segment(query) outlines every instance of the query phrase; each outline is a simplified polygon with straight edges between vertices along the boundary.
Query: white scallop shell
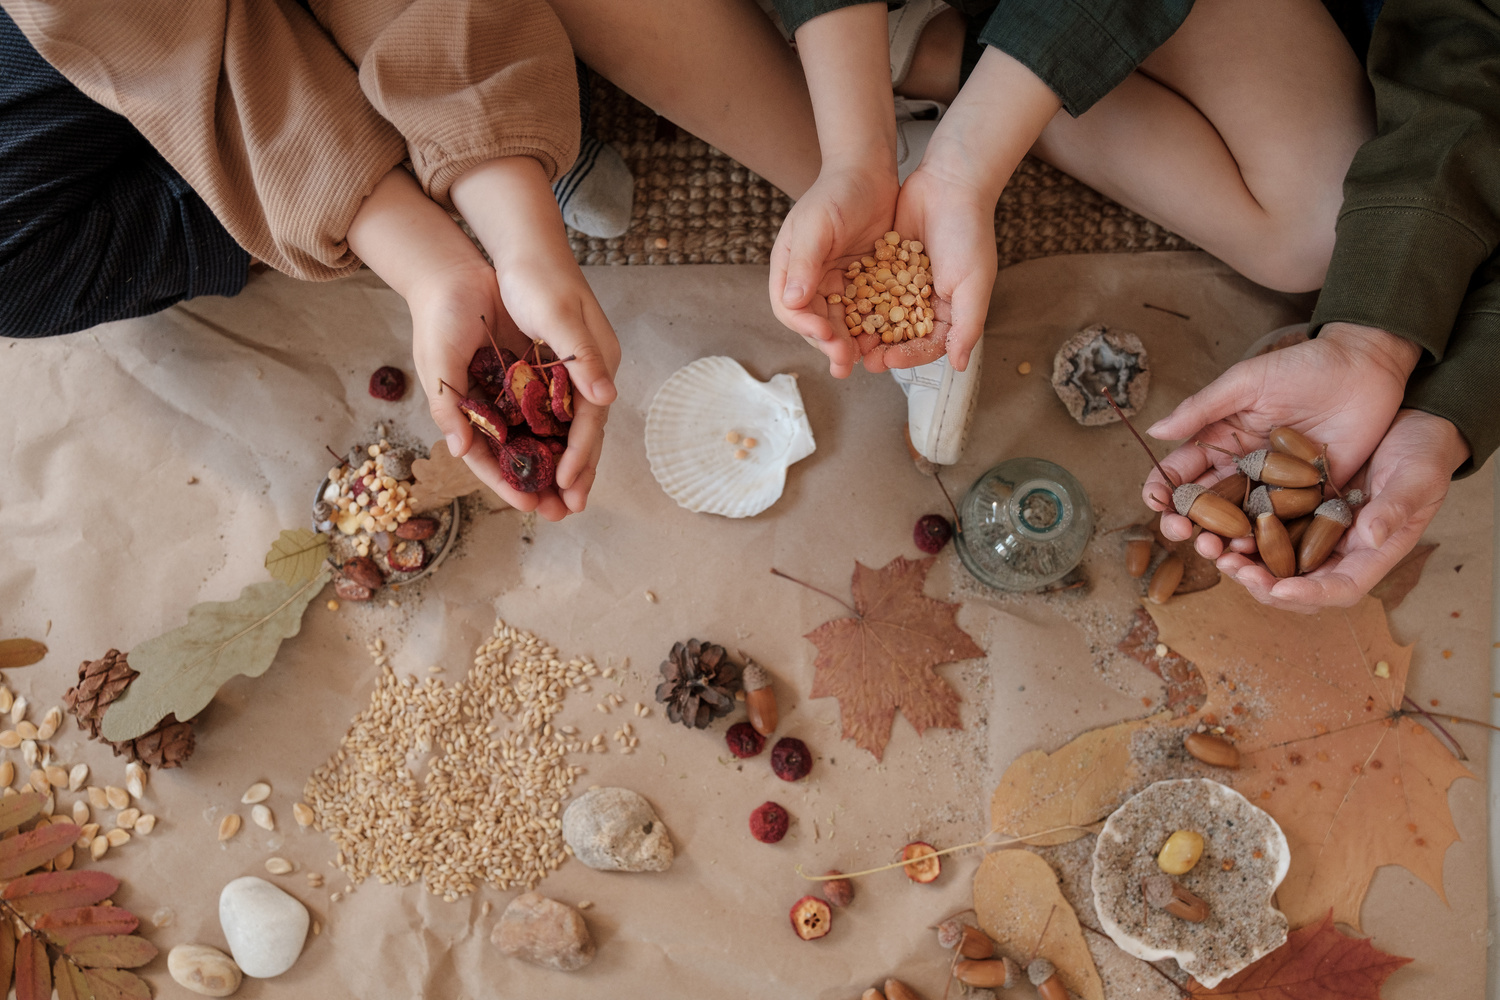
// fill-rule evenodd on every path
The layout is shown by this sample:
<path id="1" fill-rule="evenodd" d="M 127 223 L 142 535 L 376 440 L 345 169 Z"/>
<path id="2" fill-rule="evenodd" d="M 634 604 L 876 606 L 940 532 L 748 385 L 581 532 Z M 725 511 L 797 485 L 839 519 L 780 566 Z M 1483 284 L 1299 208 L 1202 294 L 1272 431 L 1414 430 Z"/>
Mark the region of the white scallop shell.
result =
<path id="1" fill-rule="evenodd" d="M 753 516 L 770 507 L 783 493 L 787 467 L 815 451 L 814 439 L 793 374 L 777 374 L 764 384 L 751 376 L 739 363 L 729 357 L 711 356 L 693 362 L 675 372 L 655 395 L 647 414 L 644 441 L 652 473 L 667 494 L 685 509 L 736 518 Z M 728 440 L 731 433 L 757 440 L 755 448 L 745 448 Z M 735 458 L 737 449 L 747 452 L 745 458 Z"/>

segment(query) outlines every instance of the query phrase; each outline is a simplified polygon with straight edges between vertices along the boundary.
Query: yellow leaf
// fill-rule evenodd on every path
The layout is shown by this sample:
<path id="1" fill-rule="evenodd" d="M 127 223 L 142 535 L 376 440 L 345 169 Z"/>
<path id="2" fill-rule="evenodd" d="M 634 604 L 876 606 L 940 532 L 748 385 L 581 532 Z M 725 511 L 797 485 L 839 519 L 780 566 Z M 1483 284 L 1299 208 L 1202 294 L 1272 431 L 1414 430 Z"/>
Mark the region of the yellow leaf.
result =
<path id="1" fill-rule="evenodd" d="M 1045 860 L 1030 851 L 1016 849 L 993 852 L 986 856 L 974 879 L 974 905 L 981 929 L 999 945 L 1001 952 L 1023 964 L 1037 956 L 1051 961 L 1068 992 L 1086 1000 L 1104 1000 L 1102 983 L 1075 912 L 1062 895 L 1055 872 Z"/>
<path id="2" fill-rule="evenodd" d="M 328 554 L 328 543 L 325 536 L 304 528 L 283 530 L 265 557 L 265 566 L 274 578 L 291 587 L 296 587 L 318 575 Z"/>

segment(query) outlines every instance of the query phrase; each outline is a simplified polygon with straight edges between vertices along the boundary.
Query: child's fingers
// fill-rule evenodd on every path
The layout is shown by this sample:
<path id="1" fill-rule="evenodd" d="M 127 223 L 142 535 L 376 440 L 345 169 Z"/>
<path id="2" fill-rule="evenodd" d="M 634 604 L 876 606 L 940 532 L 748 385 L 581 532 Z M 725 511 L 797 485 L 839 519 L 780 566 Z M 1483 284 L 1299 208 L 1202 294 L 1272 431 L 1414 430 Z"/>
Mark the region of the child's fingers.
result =
<path id="1" fill-rule="evenodd" d="M 568 428 L 568 439 L 567 448 L 559 458 L 556 469 L 556 481 L 560 489 L 565 491 L 573 486 L 579 475 L 592 464 L 596 464 L 603 438 L 608 415 L 608 407 L 598 406 L 585 400 L 575 400 L 574 418 Z"/>
<path id="2" fill-rule="evenodd" d="M 820 214 L 815 214 L 812 219 L 800 219 L 786 234 L 785 277 L 779 298 L 774 298 L 790 311 L 807 307 L 813 300 L 831 259 L 835 256 L 833 229 Z"/>
<path id="3" fill-rule="evenodd" d="M 614 401 L 617 394 L 612 375 L 619 362 L 620 350 L 612 328 L 590 296 L 549 312 L 546 329 L 526 330 L 527 334 L 543 340 L 561 358 L 571 358 L 564 364 L 575 392 L 596 405 L 606 406 Z M 576 311 L 563 312 L 567 305 L 572 305 Z"/>
<path id="4" fill-rule="evenodd" d="M 961 279 L 953 290 L 949 307 L 950 316 L 947 337 L 947 351 L 954 368 L 960 371 L 966 370 L 974 347 L 982 336 L 995 276 L 995 271 L 982 272 L 972 271 Z"/>

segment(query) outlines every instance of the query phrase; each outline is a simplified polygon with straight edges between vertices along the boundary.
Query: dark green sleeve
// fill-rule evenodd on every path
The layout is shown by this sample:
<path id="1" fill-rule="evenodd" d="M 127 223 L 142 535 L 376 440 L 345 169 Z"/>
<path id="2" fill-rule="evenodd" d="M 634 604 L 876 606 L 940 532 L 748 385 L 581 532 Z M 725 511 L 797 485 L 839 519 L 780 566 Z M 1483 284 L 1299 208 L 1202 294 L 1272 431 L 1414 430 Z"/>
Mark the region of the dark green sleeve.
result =
<path id="1" fill-rule="evenodd" d="M 1007 53 L 1032 71 L 1057 94 L 1068 113 L 1079 116 L 1121 82 L 1177 30 L 1192 8 L 1192 0 L 1131 0 L 1001 0 L 980 31 L 980 40 Z"/>
<path id="2" fill-rule="evenodd" d="M 1420 366 L 1408 383 L 1404 405 L 1449 419 L 1463 435 L 1473 452 L 1470 460 L 1455 473 L 1461 477 L 1479 469 L 1500 444 L 1500 254 L 1490 259 L 1478 272 L 1458 314 L 1442 362 Z"/>
<path id="3" fill-rule="evenodd" d="M 1325 284 L 1314 313 L 1312 330 L 1329 322 L 1346 321 L 1384 329 L 1422 345 L 1431 361 L 1445 358 L 1474 273 L 1500 242 L 1500 0 L 1388 0 L 1375 26 L 1367 65 L 1376 101 L 1377 136 L 1359 150 L 1346 178 L 1336 243 Z M 1457 385 L 1448 375 L 1433 383 Z"/>
<path id="4" fill-rule="evenodd" d="M 774 4 L 788 32 L 794 33 L 801 26 L 816 16 L 846 7 L 869 2 L 878 2 L 878 0 L 774 0 Z"/>

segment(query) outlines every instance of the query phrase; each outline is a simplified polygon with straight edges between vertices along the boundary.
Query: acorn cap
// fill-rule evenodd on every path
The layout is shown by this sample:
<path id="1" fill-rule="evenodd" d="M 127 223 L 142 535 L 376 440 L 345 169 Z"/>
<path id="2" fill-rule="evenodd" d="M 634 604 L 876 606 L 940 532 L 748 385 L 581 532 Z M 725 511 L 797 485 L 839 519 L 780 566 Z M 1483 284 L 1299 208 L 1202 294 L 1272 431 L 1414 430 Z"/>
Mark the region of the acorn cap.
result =
<path id="1" fill-rule="evenodd" d="M 1177 486 L 1172 493 L 1173 505 L 1179 515 L 1186 517 L 1193 504 L 1200 495 L 1207 491 L 1207 487 L 1194 483 Z"/>
<path id="2" fill-rule="evenodd" d="M 1162 874 L 1143 878 L 1141 883 L 1143 894 L 1148 904 L 1158 909 L 1164 909 L 1174 898 L 1174 889 L 1175 883 L 1171 875 Z"/>
<path id="3" fill-rule="evenodd" d="M 1056 973 L 1055 965 L 1045 958 L 1037 958 L 1030 963 L 1027 968 L 1027 974 L 1033 986 L 1040 986 Z"/>
<path id="4" fill-rule="evenodd" d="M 1244 509 L 1248 516 L 1253 519 L 1264 513 L 1274 513 L 1274 509 L 1270 498 L 1268 486 L 1262 485 L 1251 491 L 1246 501 Z"/>
<path id="5" fill-rule="evenodd" d="M 1366 496 L 1362 490 L 1357 488 L 1346 491 L 1343 497 L 1346 504 L 1352 508 L 1363 504 L 1366 500 Z"/>
<path id="6" fill-rule="evenodd" d="M 1243 456 L 1237 462 L 1238 468 L 1253 480 L 1259 480 L 1269 453 L 1268 449 L 1262 449 Z"/>
<path id="7" fill-rule="evenodd" d="M 1314 510 L 1314 517 L 1332 520 L 1347 528 L 1352 524 L 1353 514 L 1349 504 L 1344 500 L 1336 498 L 1325 501 Z"/>
<path id="8" fill-rule="evenodd" d="M 771 679 L 769 673 L 757 663 L 742 653 L 740 654 L 746 659 L 746 665 L 741 676 L 742 686 L 747 693 L 769 687 L 771 683 Z"/>

